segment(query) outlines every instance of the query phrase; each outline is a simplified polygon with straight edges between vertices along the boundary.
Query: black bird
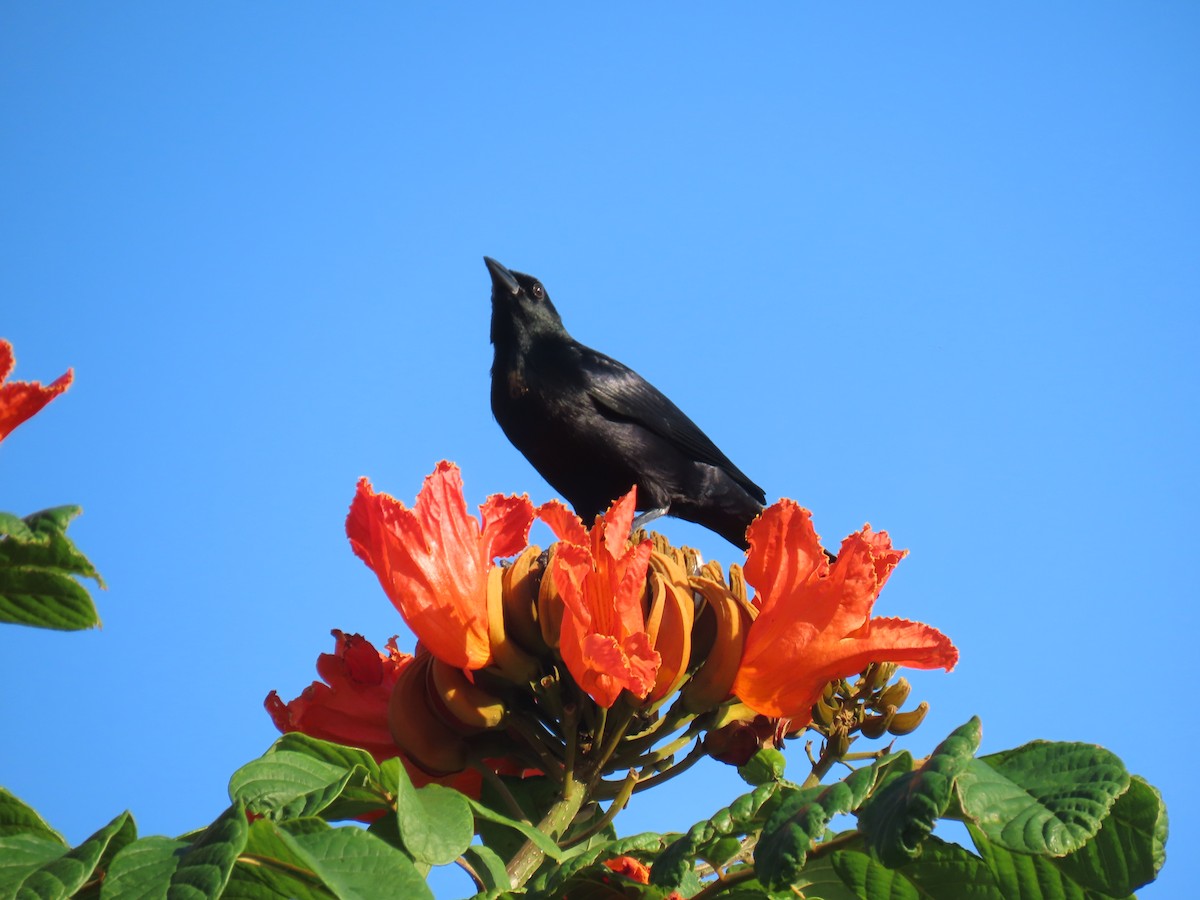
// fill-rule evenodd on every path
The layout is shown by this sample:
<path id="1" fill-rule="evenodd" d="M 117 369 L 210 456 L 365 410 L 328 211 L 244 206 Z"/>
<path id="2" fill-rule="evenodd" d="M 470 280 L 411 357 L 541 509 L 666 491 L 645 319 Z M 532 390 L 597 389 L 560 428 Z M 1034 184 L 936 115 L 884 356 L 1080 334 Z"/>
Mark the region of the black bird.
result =
<path id="1" fill-rule="evenodd" d="M 637 485 L 638 526 L 664 514 L 699 523 L 744 549 L 746 528 L 766 503 L 764 491 L 737 468 L 675 404 L 633 370 L 571 338 L 542 284 L 533 276 L 511 271 L 490 257 L 483 257 L 492 277 L 491 343 L 495 346 L 490 399 L 494 416 L 512 443 L 588 524 L 615 499 Z"/>

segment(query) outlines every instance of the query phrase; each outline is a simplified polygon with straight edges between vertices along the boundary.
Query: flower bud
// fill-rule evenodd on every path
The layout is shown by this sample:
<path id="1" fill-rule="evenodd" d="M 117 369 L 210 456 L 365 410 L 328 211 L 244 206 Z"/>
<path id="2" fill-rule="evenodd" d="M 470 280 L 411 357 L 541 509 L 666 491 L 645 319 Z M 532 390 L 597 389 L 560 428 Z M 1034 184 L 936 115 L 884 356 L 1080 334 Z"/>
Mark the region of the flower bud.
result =
<path id="1" fill-rule="evenodd" d="M 867 715 L 863 720 L 860 726 L 860 732 L 869 739 L 878 739 L 885 734 L 896 713 L 896 706 L 890 706 L 885 708 L 880 715 Z"/>
<path id="2" fill-rule="evenodd" d="M 898 669 L 898 665 L 894 663 L 880 663 L 876 662 L 869 665 L 862 675 L 862 682 L 869 692 L 877 692 L 887 685 Z"/>
<path id="3" fill-rule="evenodd" d="M 427 686 L 429 668 L 435 658 L 426 652 L 418 652 L 417 658 L 401 672 L 393 690 L 388 709 L 388 724 L 393 740 L 407 758 L 427 774 L 438 776 L 462 772 L 467 766 L 467 745 L 464 737 L 453 730 L 430 708 Z"/>
<path id="4" fill-rule="evenodd" d="M 893 718 L 887 729 L 891 734 L 898 736 L 909 734 L 919 726 L 925 717 L 929 709 L 929 702 L 922 701 L 916 709 L 901 713 L 897 713 Z"/>
<path id="5" fill-rule="evenodd" d="M 912 687 L 906 678 L 901 677 L 894 683 L 889 685 L 883 690 L 879 694 L 872 705 L 877 709 L 881 711 L 890 705 L 899 709 L 908 698 Z"/>
<path id="6" fill-rule="evenodd" d="M 538 622 L 538 596 L 541 577 L 544 571 L 541 566 L 541 550 L 536 546 L 530 546 L 504 568 L 502 581 L 504 625 L 507 635 L 523 649 L 536 656 L 542 656 L 549 652 Z"/>

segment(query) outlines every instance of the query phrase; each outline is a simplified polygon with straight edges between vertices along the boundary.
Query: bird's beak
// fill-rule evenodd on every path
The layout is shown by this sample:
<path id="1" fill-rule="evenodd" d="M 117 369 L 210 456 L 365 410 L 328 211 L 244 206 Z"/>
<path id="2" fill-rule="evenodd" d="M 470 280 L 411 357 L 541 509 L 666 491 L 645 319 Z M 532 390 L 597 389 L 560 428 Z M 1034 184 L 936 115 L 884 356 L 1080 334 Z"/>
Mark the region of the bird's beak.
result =
<path id="1" fill-rule="evenodd" d="M 485 256 L 484 260 L 491 275 L 494 287 L 498 289 L 503 288 L 508 290 L 514 296 L 520 292 L 520 287 L 513 275 L 507 268 L 492 258 Z"/>

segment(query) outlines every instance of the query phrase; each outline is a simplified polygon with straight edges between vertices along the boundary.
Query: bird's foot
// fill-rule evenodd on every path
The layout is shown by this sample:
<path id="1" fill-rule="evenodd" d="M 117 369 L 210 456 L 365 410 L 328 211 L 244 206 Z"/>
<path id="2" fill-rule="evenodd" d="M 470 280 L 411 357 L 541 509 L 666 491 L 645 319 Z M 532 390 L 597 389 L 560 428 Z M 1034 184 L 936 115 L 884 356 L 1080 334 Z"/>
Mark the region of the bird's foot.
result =
<path id="1" fill-rule="evenodd" d="M 648 523 L 666 514 L 669 509 L 666 507 L 655 509 L 647 510 L 635 518 L 632 523 L 631 532 L 635 532 L 640 529 L 645 527 Z"/>

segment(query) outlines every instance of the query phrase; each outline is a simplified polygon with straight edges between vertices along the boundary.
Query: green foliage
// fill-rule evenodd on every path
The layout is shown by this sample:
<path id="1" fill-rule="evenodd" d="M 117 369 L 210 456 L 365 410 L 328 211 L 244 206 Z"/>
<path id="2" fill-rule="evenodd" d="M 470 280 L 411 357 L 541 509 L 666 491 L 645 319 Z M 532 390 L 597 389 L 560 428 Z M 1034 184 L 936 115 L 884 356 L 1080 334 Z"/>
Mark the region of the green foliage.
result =
<path id="1" fill-rule="evenodd" d="M 964 817 L 976 824 L 989 840 L 1009 850 L 1060 857 L 1081 847 L 1096 833 L 1116 799 L 1128 789 L 1130 778 L 1117 756 L 1095 745 L 1036 741 L 1023 747 L 970 761 L 957 784 Z"/>
<path id="2" fill-rule="evenodd" d="M 345 768 L 292 751 L 283 750 L 271 753 L 242 767 L 232 776 L 229 789 L 231 798 L 242 802 L 251 813 L 274 819 L 303 817 L 319 813 L 340 795 L 352 777 L 361 770 L 357 766 Z"/>
<path id="3" fill-rule="evenodd" d="M 953 733 L 918 767 L 907 753 L 889 754 L 828 785 L 797 786 L 784 780 L 781 761 L 771 756 L 761 773 L 767 780 L 682 835 L 601 836 L 565 849 L 528 823 L 499 812 L 495 796 L 478 802 L 439 784 L 416 788 L 397 759 L 380 765 L 362 751 L 298 735 L 285 735 L 262 757 L 236 771 L 229 786 L 233 805 L 207 829 L 181 838 L 137 837 L 133 819 L 125 812 L 74 849 L 23 802 L 0 788 L 0 898 L 225 898 L 252 900 L 398 896 L 431 899 L 424 877 L 428 867 L 462 859 L 479 885 L 478 899 L 553 896 L 574 900 L 665 897 L 672 890 L 689 897 L 711 884 L 704 876 L 716 866 L 728 883 L 719 896 L 736 900 L 805 896 L 836 900 L 1002 900 L 1120 900 L 1153 879 L 1164 864 L 1167 821 L 1162 798 L 1144 779 L 1129 776 L 1111 752 L 1086 744 L 1040 742 L 975 759 L 981 729 L 974 718 Z M 549 858 L 521 891 L 513 889 L 506 862 L 528 841 Z M 930 834 L 940 818 L 966 821 L 974 847 L 948 843 Z M 629 855 L 651 867 L 650 886 L 616 874 L 604 862 Z M 531 779 L 525 791 L 510 791 L 522 805 L 547 791 L 548 779 Z M 859 829 L 834 834 L 827 830 L 834 815 L 857 814 Z M 349 811 L 375 821 L 370 829 L 343 823 Z M 471 844 L 474 834 L 508 834 L 513 840 Z"/>
<path id="4" fill-rule="evenodd" d="M 48 839 L 65 847 L 67 842 L 55 831 L 30 807 L 21 801 L 4 788 L 0 788 L 0 839 L 7 836 L 24 834 Z"/>
<path id="5" fill-rule="evenodd" d="M 726 837 L 747 835 L 761 827 L 764 807 L 780 790 L 779 783 L 771 782 L 760 786 L 736 799 L 732 804 L 720 810 L 709 819 L 693 825 L 686 834 L 672 843 L 658 858 L 652 867 L 650 883 L 667 887 L 675 887 L 681 884 L 695 858 L 704 856 L 704 847 Z"/>
<path id="6" fill-rule="evenodd" d="M 121 814 L 78 846 L 71 849 L 37 831 L 0 838 L 0 897 L 23 896 L 46 898 L 72 897 L 89 883 L 97 869 L 104 871 L 117 852 L 136 838 L 136 830 L 131 816 L 127 812 Z"/>
<path id="7" fill-rule="evenodd" d="M 745 765 L 739 766 L 738 773 L 742 779 L 752 786 L 757 786 L 782 779 L 786 764 L 786 760 L 782 752 L 773 748 L 761 748 Z"/>
<path id="8" fill-rule="evenodd" d="M 180 859 L 189 846 L 184 842 L 160 836 L 150 836 L 136 841 L 126 846 L 115 858 L 107 873 L 101 888 L 101 900 L 112 898 L 134 897 L 153 898 L 166 897 L 171 878 L 178 867 Z"/>
<path id="9" fill-rule="evenodd" d="M 898 866 L 920 854 L 920 845 L 951 802 L 955 780 L 972 759 L 980 741 L 981 731 L 979 720 L 974 718 L 955 731 L 938 746 L 920 769 L 905 773 L 889 781 L 869 805 L 859 813 L 860 825 L 874 852 L 885 865 Z"/>
<path id="10" fill-rule="evenodd" d="M 406 848 L 416 861 L 432 865 L 452 863 L 470 844 L 475 832 L 474 821 L 468 799 L 453 789 L 434 784 L 415 789 L 405 770 L 397 764 L 396 817 L 399 832 Z"/>
<path id="11" fill-rule="evenodd" d="M 82 511 L 76 506 L 62 506 L 41 511 L 21 519 L 12 514 L 0 513 L 0 621 L 61 630 L 78 630 L 97 627 L 100 623 L 97 611 L 89 593 L 76 577 L 90 578 L 103 588 L 103 581 L 93 565 L 66 534 L 67 525 Z"/>
<path id="12" fill-rule="evenodd" d="M 812 788 L 792 791 L 765 825 L 754 856 L 760 879 L 771 889 L 780 890 L 800 879 L 808 854 L 823 837 L 830 820 L 836 815 L 849 812 L 860 807 L 868 797 L 887 766 L 876 763 L 855 771 L 842 781 L 823 788 Z"/>
<path id="13" fill-rule="evenodd" d="M 476 821 L 485 821 L 510 828 L 535 845 L 549 858 L 556 861 L 561 859 L 563 854 L 556 843 L 545 834 L 527 823 L 513 819 L 502 814 L 477 801 L 467 798 L 467 802 L 475 816 Z"/>

